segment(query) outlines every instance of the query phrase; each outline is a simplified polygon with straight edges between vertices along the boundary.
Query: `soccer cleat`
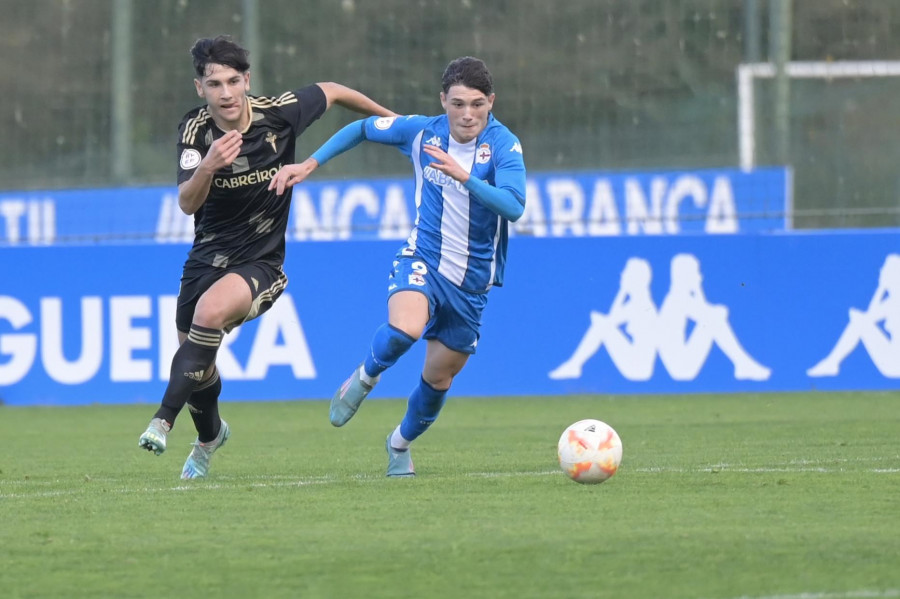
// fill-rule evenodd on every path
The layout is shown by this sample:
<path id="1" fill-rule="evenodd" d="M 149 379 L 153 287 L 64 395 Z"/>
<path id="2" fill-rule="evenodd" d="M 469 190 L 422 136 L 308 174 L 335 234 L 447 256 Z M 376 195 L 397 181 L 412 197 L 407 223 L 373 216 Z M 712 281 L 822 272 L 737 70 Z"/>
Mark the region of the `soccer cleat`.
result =
<path id="1" fill-rule="evenodd" d="M 342 426 L 352 418 L 365 398 L 372 391 L 373 387 L 362 381 L 360 375 L 363 365 L 361 364 L 340 387 L 331 399 L 329 416 L 331 424 L 337 427 Z M 375 383 L 380 379 L 380 375 L 375 379 Z"/>
<path id="2" fill-rule="evenodd" d="M 389 460 L 386 475 L 389 477 L 408 477 L 415 476 L 415 472 L 409 449 L 401 450 L 394 449 L 390 444 L 391 434 L 389 434 L 386 440 L 386 449 Z"/>
<path id="3" fill-rule="evenodd" d="M 166 421 L 160 418 L 153 418 L 145 432 L 141 436 L 139 440 L 139 447 L 153 452 L 157 455 L 162 454 L 166 449 L 166 441 L 168 432 L 171 430 L 171 425 Z"/>
<path id="4" fill-rule="evenodd" d="M 220 432 L 214 440 L 204 443 L 199 442 L 199 439 L 193 443 L 193 448 L 184 465 L 181 477 L 183 479 L 189 479 L 202 478 L 207 476 L 209 469 L 209 464 L 212 454 L 222 446 L 223 446 L 230 436 L 230 430 L 227 422 L 221 419 Z"/>

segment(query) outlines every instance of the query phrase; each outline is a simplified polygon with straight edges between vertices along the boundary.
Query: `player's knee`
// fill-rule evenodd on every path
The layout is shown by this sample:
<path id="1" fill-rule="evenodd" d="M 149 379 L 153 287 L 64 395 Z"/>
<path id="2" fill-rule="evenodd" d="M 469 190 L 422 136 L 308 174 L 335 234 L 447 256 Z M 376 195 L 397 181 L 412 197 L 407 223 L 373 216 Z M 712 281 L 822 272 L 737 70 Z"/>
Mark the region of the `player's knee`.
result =
<path id="1" fill-rule="evenodd" d="M 409 319 L 402 319 L 396 322 L 391 321 L 390 326 L 406 335 L 415 342 L 420 339 L 426 324 L 417 320 Z"/>
<path id="2" fill-rule="evenodd" d="M 192 324 L 211 329 L 223 330 L 226 326 L 234 321 L 233 315 L 229 313 L 225 306 L 212 301 L 201 301 L 197 305 L 194 312 Z"/>

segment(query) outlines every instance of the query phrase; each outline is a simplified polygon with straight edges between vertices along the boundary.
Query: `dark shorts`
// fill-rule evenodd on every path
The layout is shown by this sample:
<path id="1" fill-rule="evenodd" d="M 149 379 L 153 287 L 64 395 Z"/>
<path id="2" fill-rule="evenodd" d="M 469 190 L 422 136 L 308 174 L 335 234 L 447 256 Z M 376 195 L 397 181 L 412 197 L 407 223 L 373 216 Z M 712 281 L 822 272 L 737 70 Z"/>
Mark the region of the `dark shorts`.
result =
<path id="1" fill-rule="evenodd" d="M 222 269 L 213 267 L 201 270 L 194 268 L 184 270 L 177 302 L 176 319 L 177 330 L 183 333 L 189 333 L 196 305 L 202 295 L 217 281 L 227 274 L 232 273 L 240 275 L 249 286 L 253 300 L 250 311 L 244 319 L 230 324 L 223 329 L 227 332 L 243 323 L 252 320 L 267 311 L 282 293 L 289 281 L 281 268 L 264 262 L 253 262 Z"/>

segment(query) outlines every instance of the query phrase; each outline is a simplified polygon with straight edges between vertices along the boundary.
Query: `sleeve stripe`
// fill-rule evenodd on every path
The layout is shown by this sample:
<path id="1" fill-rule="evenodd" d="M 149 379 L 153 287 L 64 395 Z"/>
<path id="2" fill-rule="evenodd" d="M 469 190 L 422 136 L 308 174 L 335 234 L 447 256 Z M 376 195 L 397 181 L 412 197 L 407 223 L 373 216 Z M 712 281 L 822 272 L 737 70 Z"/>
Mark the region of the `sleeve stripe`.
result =
<path id="1" fill-rule="evenodd" d="M 206 108 L 202 108 L 196 116 L 186 122 L 184 133 L 182 137 L 182 143 L 186 145 L 194 145 L 196 134 L 200 127 L 210 116 L 208 111 Z"/>

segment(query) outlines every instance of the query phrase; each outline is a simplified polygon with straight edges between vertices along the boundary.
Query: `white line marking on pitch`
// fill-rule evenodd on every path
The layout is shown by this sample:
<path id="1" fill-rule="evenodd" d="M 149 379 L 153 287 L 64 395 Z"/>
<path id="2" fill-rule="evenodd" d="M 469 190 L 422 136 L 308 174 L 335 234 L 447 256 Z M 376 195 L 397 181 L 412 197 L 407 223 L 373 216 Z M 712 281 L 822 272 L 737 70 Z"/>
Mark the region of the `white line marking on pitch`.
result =
<path id="1" fill-rule="evenodd" d="M 131 493 L 188 492 L 212 489 L 231 489 L 249 486 L 253 488 L 274 488 L 297 487 L 340 483 L 352 480 L 383 480 L 383 475 L 359 474 L 352 476 L 336 478 L 330 476 L 308 477 L 301 478 L 283 475 L 244 477 L 217 477 L 214 483 L 198 481 L 199 484 L 182 483 L 174 486 L 135 488 L 104 488 L 105 492 L 127 494 Z M 843 468 L 805 467 L 763 467 L 755 468 L 724 464 L 718 464 L 713 466 L 694 468 L 671 467 L 623 468 L 622 472 L 648 473 L 652 474 L 667 473 L 735 473 L 755 474 L 778 473 L 853 473 L 894 474 L 900 473 L 900 468 L 873 468 L 862 470 L 847 470 Z M 36 498 L 83 494 L 93 485 L 116 484 L 119 479 L 93 478 L 80 489 L 46 490 L 38 492 L 21 492 L 25 487 L 38 486 L 45 488 L 52 484 L 66 484 L 63 480 L 45 481 L 0 480 L 0 488 L 7 485 L 18 488 L 20 492 L 0 493 L 0 500 L 7 499 Z M 463 476 L 478 478 L 506 478 L 531 476 L 536 477 L 562 475 L 561 470 L 548 470 L 521 472 L 471 472 Z M 820 599 L 813 596 L 809 598 L 798 595 L 800 599 Z M 432 479 L 447 478 L 442 475 L 434 475 Z M 763 599 L 782 599 L 778 598 L 758 598 Z M 76 483 L 75 478 L 69 484 Z"/>
<path id="2" fill-rule="evenodd" d="M 887 599 L 900 597 L 900 589 L 888 589 L 886 590 L 859 590 L 839 592 L 805 592 L 797 594 L 776 595 L 762 596 L 743 596 L 731 598 L 732 599 Z"/>

